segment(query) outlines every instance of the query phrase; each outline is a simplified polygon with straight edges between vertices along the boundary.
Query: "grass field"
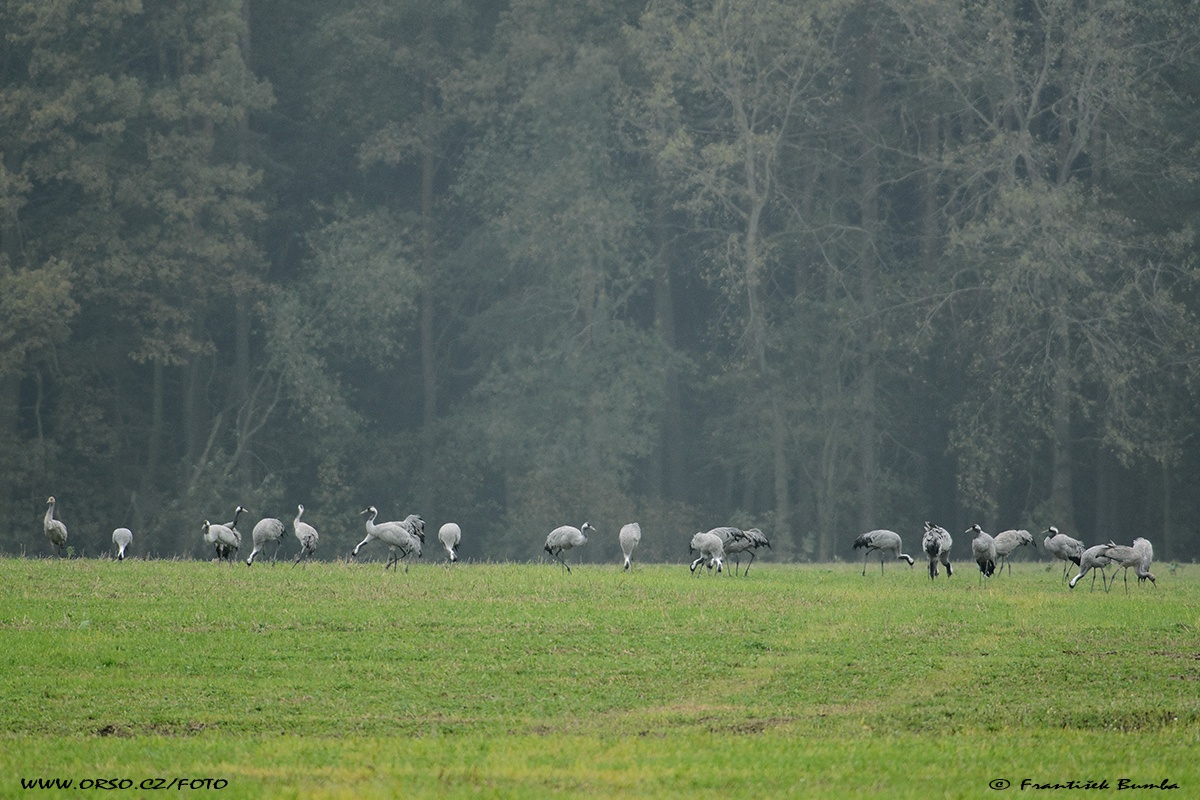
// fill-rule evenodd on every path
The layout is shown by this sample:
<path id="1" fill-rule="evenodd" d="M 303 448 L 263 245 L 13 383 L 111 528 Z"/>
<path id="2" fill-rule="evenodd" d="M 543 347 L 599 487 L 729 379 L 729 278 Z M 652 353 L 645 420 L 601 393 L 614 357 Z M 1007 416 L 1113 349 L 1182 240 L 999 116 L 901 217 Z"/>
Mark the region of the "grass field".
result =
<path id="1" fill-rule="evenodd" d="M 612 566 L 580 565 L 572 575 L 546 564 L 417 565 L 407 574 L 384 573 L 380 564 L 220 565 L 200 562 L 0 559 L 0 797 L 75 797 L 93 779 L 128 780 L 134 787 L 108 796 L 160 796 L 137 787 L 146 779 L 221 779 L 223 788 L 173 790 L 176 795 L 234 797 L 568 796 L 727 797 L 813 796 L 960 797 L 1027 795 L 1019 783 L 1109 782 L 1174 783 L 1180 791 L 1128 790 L 1119 796 L 1200 796 L 1200 572 L 1158 568 L 1158 589 L 1117 583 L 1112 592 L 1068 591 L 1057 567 L 1025 562 L 981 590 L 972 563 L 931 585 L 922 568 L 890 563 L 885 575 L 853 565 L 756 565 L 748 578 L 692 577 L 685 566 L 640 565 L 629 575 Z M 70 790 L 21 787 L 36 778 L 74 780 Z"/>

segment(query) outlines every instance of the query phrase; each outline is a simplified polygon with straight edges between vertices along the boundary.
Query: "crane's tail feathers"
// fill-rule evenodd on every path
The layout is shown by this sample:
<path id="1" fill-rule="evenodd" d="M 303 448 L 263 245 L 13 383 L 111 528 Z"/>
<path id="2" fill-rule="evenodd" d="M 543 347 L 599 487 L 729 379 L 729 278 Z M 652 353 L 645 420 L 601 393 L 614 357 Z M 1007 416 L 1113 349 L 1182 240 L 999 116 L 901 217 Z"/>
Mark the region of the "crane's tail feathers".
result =
<path id="1" fill-rule="evenodd" d="M 869 537 L 865 534 L 858 536 L 853 545 L 853 549 L 859 549 L 861 548 L 870 547 L 870 542 Z"/>

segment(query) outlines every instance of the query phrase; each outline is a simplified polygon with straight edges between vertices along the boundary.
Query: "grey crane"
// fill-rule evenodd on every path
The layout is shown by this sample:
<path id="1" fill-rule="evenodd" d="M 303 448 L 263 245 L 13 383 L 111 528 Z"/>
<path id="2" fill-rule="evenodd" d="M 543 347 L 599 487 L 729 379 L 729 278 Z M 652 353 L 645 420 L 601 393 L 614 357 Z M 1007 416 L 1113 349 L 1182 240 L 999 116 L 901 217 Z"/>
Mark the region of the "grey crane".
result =
<path id="1" fill-rule="evenodd" d="M 375 524 L 378 513 L 377 507 L 371 506 L 359 513 L 365 517 L 366 538 L 354 548 L 351 555 L 356 558 L 361 548 L 371 541 L 377 539 L 389 545 L 389 557 L 385 565 L 385 570 L 398 564 L 401 558 L 405 559 L 406 573 L 409 567 L 408 556 L 415 551 L 420 558 L 421 546 L 424 536 L 424 524 L 418 515 L 411 515 L 403 521 L 392 521 Z"/>
<path id="2" fill-rule="evenodd" d="M 1142 568 L 1140 572 L 1137 572 L 1139 583 L 1143 582 L 1149 578 L 1156 588 L 1156 580 L 1149 573 L 1149 568 L 1153 559 L 1153 548 L 1151 543 L 1144 538 L 1138 537 L 1134 541 L 1132 546 L 1137 550 L 1142 553 Z"/>
<path id="3" fill-rule="evenodd" d="M 710 573 L 715 565 L 718 575 L 722 570 L 722 566 L 725 556 L 724 546 L 722 536 L 715 532 L 720 529 L 715 529 L 707 532 L 699 532 L 693 535 L 690 544 L 690 550 L 699 553 L 699 557 L 692 561 L 689 567 L 694 576 L 698 567 L 705 561 Z"/>
<path id="4" fill-rule="evenodd" d="M 300 552 L 293 563 L 293 567 L 305 558 L 315 554 L 319 540 L 319 532 L 311 525 L 301 521 L 305 508 L 301 503 L 298 507 L 298 512 L 293 523 L 293 531 L 301 546 Z"/>
<path id="5" fill-rule="evenodd" d="M 219 560 L 226 560 L 231 558 L 231 553 L 240 548 L 241 536 L 240 532 L 237 527 L 237 524 L 241 514 L 248 513 L 249 510 L 238 504 L 235 509 L 235 513 L 232 521 L 224 523 L 224 527 L 228 528 L 233 531 L 236 539 L 237 546 L 232 546 L 230 541 L 215 540 L 208 543 L 215 545 L 217 556 Z"/>
<path id="6" fill-rule="evenodd" d="M 939 573 L 938 566 L 939 562 L 946 567 L 947 578 L 953 575 L 950 559 L 950 552 L 952 545 L 952 538 L 946 529 L 926 521 L 924 534 L 922 538 L 922 548 L 929 560 L 929 575 L 931 580 L 936 578 Z"/>
<path id="7" fill-rule="evenodd" d="M 640 542 L 641 538 L 641 531 L 639 523 L 633 522 L 624 525 L 620 530 L 619 535 L 619 540 L 624 556 L 624 569 L 627 571 L 631 569 L 632 562 L 631 560 L 633 552 Z"/>
<path id="8" fill-rule="evenodd" d="M 997 534 L 993 537 L 998 561 L 1002 561 L 999 568 L 1003 570 L 1004 565 L 1008 563 L 1008 572 L 1011 576 L 1011 565 L 1008 561 L 1008 556 L 1020 546 L 1033 545 L 1036 551 L 1036 543 L 1031 533 L 1025 529 L 1014 530 L 1010 529 Z"/>
<path id="9" fill-rule="evenodd" d="M 47 501 L 47 509 L 44 519 L 44 533 L 54 548 L 57 555 L 62 556 L 65 551 L 68 535 L 67 529 L 64 523 L 54 518 L 56 499 L 51 495 Z"/>
<path id="10" fill-rule="evenodd" d="M 447 553 L 447 558 L 449 564 L 458 561 L 457 550 L 461 540 L 461 527 L 456 523 L 452 522 L 448 522 L 439 527 L 438 538 Z"/>
<path id="11" fill-rule="evenodd" d="M 1107 543 L 1104 553 L 1115 565 L 1123 568 L 1123 583 L 1128 594 L 1127 572 L 1130 567 L 1135 568 L 1135 572 L 1140 582 L 1148 578 L 1156 587 L 1156 578 L 1148 569 L 1149 564 L 1146 549 L 1149 545 L 1148 540 L 1138 539 L 1146 544 L 1139 546 L 1135 540 L 1135 546 L 1117 545 L 1112 542 Z M 1115 584 L 1115 573 L 1113 581 Z"/>
<path id="12" fill-rule="evenodd" d="M 572 526 L 561 526 L 556 528 L 547 536 L 543 550 L 558 560 L 563 567 L 570 573 L 570 567 L 562 557 L 562 553 L 583 545 L 587 542 L 587 531 L 595 532 L 595 528 L 585 521 L 579 529 Z"/>
<path id="13" fill-rule="evenodd" d="M 229 554 L 239 549 L 241 540 L 240 533 L 235 528 L 221 524 L 214 524 L 206 520 L 202 526 L 204 534 L 204 541 L 208 544 L 214 546 L 217 556 L 217 560 L 223 560 Z"/>
<path id="14" fill-rule="evenodd" d="M 1107 592 L 1109 588 L 1106 582 L 1106 569 L 1113 561 L 1107 554 L 1108 546 L 1103 544 L 1087 548 L 1081 553 L 1079 564 L 1080 570 L 1078 574 L 1072 578 L 1069 584 L 1069 588 L 1073 589 L 1080 579 L 1090 571 L 1092 571 L 1092 580 L 1091 589 L 1094 590 L 1095 571 L 1100 570 L 1102 578 L 1102 584 Z"/>
<path id="15" fill-rule="evenodd" d="M 425 523 L 419 515 L 415 514 L 410 514 L 401 522 L 409 532 L 411 537 L 410 548 L 405 557 L 407 559 L 414 554 L 418 560 L 422 557 L 422 547 L 425 540 Z M 393 566 L 399 558 L 393 557 Z M 408 566 L 408 562 L 406 559 L 406 573 Z"/>
<path id="16" fill-rule="evenodd" d="M 731 530 L 736 531 L 723 544 L 726 556 L 735 558 L 735 577 L 738 573 L 741 553 L 749 553 L 750 559 L 742 576 L 747 575 L 750 567 L 756 557 L 756 552 L 759 547 L 765 547 L 770 548 L 770 541 L 760 529 L 754 528 L 744 530 L 724 528 L 720 530 Z"/>
<path id="17" fill-rule="evenodd" d="M 254 525 L 252 532 L 253 549 L 246 562 L 247 566 L 251 566 L 257 554 L 263 551 L 268 543 L 272 541 L 276 543 L 271 561 L 274 564 L 286 530 L 284 523 L 276 518 L 264 518 Z"/>
<path id="18" fill-rule="evenodd" d="M 122 562 L 125 557 L 126 551 L 132 541 L 133 537 L 131 529 L 123 527 L 119 527 L 113 530 L 112 538 L 112 542 L 118 549 L 117 556 L 117 560 Z"/>
<path id="19" fill-rule="evenodd" d="M 975 534 L 972 544 L 972 552 L 975 560 L 980 570 L 980 583 L 985 577 L 990 578 L 995 572 L 997 554 L 995 542 L 992 536 L 983 531 L 979 525 L 975 524 L 964 532 Z"/>
<path id="20" fill-rule="evenodd" d="M 911 556 L 902 552 L 902 539 L 896 532 L 884 529 L 876 529 L 860 535 L 854 540 L 853 549 L 865 548 L 862 576 L 865 576 L 867 561 L 872 552 L 879 551 L 881 556 L 881 575 L 883 572 L 886 552 L 891 552 L 897 560 L 906 560 L 911 568 L 915 562 Z"/>
<path id="21" fill-rule="evenodd" d="M 1085 548 L 1081 541 L 1062 533 L 1054 526 L 1050 526 L 1044 533 L 1051 534 L 1043 539 L 1043 546 L 1047 553 L 1064 562 L 1063 573 L 1063 580 L 1067 579 L 1071 563 L 1080 566 L 1080 559 Z"/>
<path id="22" fill-rule="evenodd" d="M 728 552 L 726 549 L 730 543 L 737 539 L 744 537 L 744 533 L 741 529 L 731 526 L 719 526 L 706 532 L 720 537 L 722 545 L 722 554 L 721 558 L 722 564 Z M 711 570 L 712 562 L 710 558 L 709 567 Z"/>

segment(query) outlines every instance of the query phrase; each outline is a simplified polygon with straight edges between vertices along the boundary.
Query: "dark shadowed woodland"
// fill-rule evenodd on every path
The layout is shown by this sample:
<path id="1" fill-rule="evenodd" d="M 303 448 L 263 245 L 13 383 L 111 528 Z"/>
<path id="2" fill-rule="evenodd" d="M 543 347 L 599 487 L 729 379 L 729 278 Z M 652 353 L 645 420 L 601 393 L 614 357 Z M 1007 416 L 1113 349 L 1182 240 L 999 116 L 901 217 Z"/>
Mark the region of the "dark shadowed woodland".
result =
<path id="1" fill-rule="evenodd" d="M 114 526 L 130 526 L 138 555 L 206 557 L 200 523 L 230 519 L 236 504 L 290 522 L 298 503 L 322 534 L 321 558 L 344 557 L 362 534 L 361 508 L 461 524 L 463 558 L 532 560 L 553 526 L 590 521 L 598 530 L 581 559 L 617 558 L 616 530 L 636 518 L 644 530 L 641 559 L 683 560 L 692 532 L 729 524 L 766 530 L 774 560 L 851 559 L 854 536 L 884 526 L 918 543 L 924 519 L 951 530 L 1055 527 L 1091 543 L 1149 537 L 1160 560 L 1193 560 L 1200 542 L 1200 381 L 1196 223 L 1200 205 L 1200 8 L 1191 0 L 809 0 L 706 1 L 472 0 L 4 0 L 0 11 L 0 551 L 49 556 L 40 521 L 52 494 L 77 556 L 107 551 Z"/>

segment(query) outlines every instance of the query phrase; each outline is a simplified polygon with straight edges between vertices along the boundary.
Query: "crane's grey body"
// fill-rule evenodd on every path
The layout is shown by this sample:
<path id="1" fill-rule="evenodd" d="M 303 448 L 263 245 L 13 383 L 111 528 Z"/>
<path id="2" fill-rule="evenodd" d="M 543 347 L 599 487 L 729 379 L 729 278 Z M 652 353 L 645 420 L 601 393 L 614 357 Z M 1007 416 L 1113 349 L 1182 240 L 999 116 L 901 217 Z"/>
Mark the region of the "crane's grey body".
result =
<path id="1" fill-rule="evenodd" d="M 1069 588 L 1073 589 L 1080 579 L 1090 571 L 1092 571 L 1092 590 L 1094 590 L 1095 571 L 1100 570 L 1102 578 L 1102 584 L 1107 592 L 1108 588 L 1106 580 L 1106 569 L 1113 562 L 1107 553 L 1108 546 L 1103 544 L 1087 548 L 1082 552 L 1079 563 L 1080 571 L 1069 583 Z"/>
<path id="2" fill-rule="evenodd" d="M 993 575 L 995 571 L 997 553 L 994 538 L 982 530 L 979 525 L 975 524 L 965 532 L 975 534 L 972 544 L 972 553 L 980 571 L 980 581 Z"/>
<path id="3" fill-rule="evenodd" d="M 57 555 L 62 556 L 65 551 L 68 535 L 67 529 L 64 523 L 54 518 L 56 499 L 51 495 L 47 501 L 47 509 L 44 519 L 44 533 L 54 548 Z"/>
<path id="4" fill-rule="evenodd" d="M 263 551 L 268 543 L 274 541 L 276 545 L 271 561 L 274 564 L 286 530 L 284 523 L 277 518 L 264 518 L 254 525 L 252 532 L 253 549 L 246 562 L 247 566 L 251 566 L 257 554 Z"/>
<path id="5" fill-rule="evenodd" d="M 236 546 L 230 545 L 229 541 L 220 541 L 216 542 L 217 554 L 217 558 L 223 560 L 233 560 L 233 552 L 241 547 L 241 532 L 238 528 L 238 518 L 250 511 L 239 505 L 233 512 L 233 520 L 223 525 L 228 529 L 233 531 L 236 542 Z"/>
<path id="6" fill-rule="evenodd" d="M 458 524 L 451 522 L 447 522 L 440 527 L 438 533 L 438 538 L 447 553 L 447 559 L 450 564 L 458 561 L 457 550 L 461 540 L 461 529 Z"/>
<path id="7" fill-rule="evenodd" d="M 547 537 L 543 550 L 558 560 L 568 573 L 572 570 L 562 557 L 562 553 L 583 545 L 587 542 L 587 532 L 596 530 L 590 523 L 585 521 L 579 529 L 572 526 L 561 526 L 554 529 Z"/>
<path id="8" fill-rule="evenodd" d="M 690 550 L 700 554 L 691 564 L 690 569 L 695 576 L 697 568 L 704 562 L 710 573 L 715 565 L 717 573 L 721 572 L 725 554 L 722 536 L 716 532 L 722 529 L 713 529 L 712 531 L 696 533 L 692 538 L 690 544 Z"/>
<path id="9" fill-rule="evenodd" d="M 1149 573 L 1149 568 L 1153 559 L 1153 548 L 1151 543 L 1145 538 L 1140 537 L 1135 539 L 1132 546 L 1142 554 L 1142 570 L 1137 572 L 1139 583 L 1141 583 L 1148 579 L 1156 586 L 1156 580 Z"/>
<path id="10" fill-rule="evenodd" d="M 998 561 L 1002 561 L 999 568 L 1003 570 L 1004 565 L 1008 563 L 1008 571 L 1011 576 L 1011 566 L 1008 562 L 1008 556 L 1020 546 L 1032 545 L 1036 548 L 1035 540 L 1030 532 L 1023 529 L 1017 530 L 1007 530 L 995 535 L 993 539 Z"/>
<path id="11" fill-rule="evenodd" d="M 624 557 L 624 569 L 628 571 L 632 566 L 631 558 L 634 550 L 640 542 L 641 538 L 641 529 L 638 523 L 634 522 L 623 525 L 619 533 L 619 540 Z"/>
<path id="12" fill-rule="evenodd" d="M 422 550 L 425 539 L 424 522 L 418 514 L 410 514 L 401 523 L 411 536 L 407 552 L 400 552 L 398 548 L 390 547 L 391 566 L 395 567 L 402 556 L 405 560 L 407 573 L 409 560 L 413 555 L 419 560 L 422 556 Z"/>
<path id="13" fill-rule="evenodd" d="M 204 541 L 208 544 L 214 546 L 217 556 L 217 560 L 222 560 L 229 554 L 239 549 L 241 540 L 240 534 L 236 529 L 224 524 L 214 524 L 206 520 L 202 526 L 204 534 Z"/>
<path id="14" fill-rule="evenodd" d="M 301 521 L 305 508 L 301 503 L 298 507 L 298 511 L 293 524 L 293 531 L 302 548 L 293 563 L 293 567 L 303 559 L 315 554 L 319 541 L 319 532 L 311 525 Z"/>
<path id="15" fill-rule="evenodd" d="M 1063 580 L 1067 579 L 1071 563 L 1080 566 L 1080 560 L 1085 548 L 1082 541 L 1061 533 L 1055 526 L 1051 526 L 1044 532 L 1050 534 L 1043 539 L 1043 546 L 1047 553 L 1064 562 L 1063 573 Z"/>
<path id="16" fill-rule="evenodd" d="M 117 560 L 122 562 L 125 557 L 126 551 L 132 542 L 133 536 L 130 528 L 120 527 L 113 530 L 112 542 L 118 549 L 117 556 Z"/>
<path id="17" fill-rule="evenodd" d="M 747 576 L 750 566 L 756 558 L 756 550 L 760 547 L 770 548 L 770 542 L 760 529 L 754 528 L 745 531 L 735 528 L 723 527 L 713 531 L 727 531 L 731 532 L 728 537 L 722 536 L 725 556 L 735 558 L 735 577 L 738 573 L 741 553 L 749 553 L 750 559 L 743 574 Z"/>
<path id="18" fill-rule="evenodd" d="M 1109 541 L 1104 553 L 1115 565 L 1123 568 L 1123 583 L 1128 594 L 1127 572 L 1130 567 L 1135 568 L 1135 574 L 1140 582 L 1149 579 L 1156 587 L 1156 578 L 1149 570 L 1149 565 L 1152 558 L 1152 547 L 1148 541 L 1139 537 L 1132 546 L 1118 545 Z"/>
<path id="19" fill-rule="evenodd" d="M 881 559 L 881 575 L 884 569 L 885 553 L 891 552 L 897 560 L 906 560 L 911 568 L 914 563 L 913 557 L 902 552 L 902 539 L 896 532 L 884 529 L 878 529 L 862 534 L 856 538 L 853 545 L 853 549 L 865 548 L 862 576 L 865 576 L 867 561 L 872 552 L 880 551 Z"/>
<path id="20" fill-rule="evenodd" d="M 929 561 L 929 575 L 931 580 L 936 578 L 939 573 L 938 566 L 939 562 L 946 567 L 947 578 L 953 575 L 950 559 L 950 552 L 952 545 L 952 537 L 946 529 L 925 521 L 925 532 L 922 538 L 922 549 Z"/>
<path id="21" fill-rule="evenodd" d="M 421 546 L 424 536 L 424 524 L 418 515 L 410 515 L 403 521 L 392 521 L 376 524 L 375 520 L 378 514 L 376 507 L 371 506 L 360 513 L 366 517 L 365 526 L 367 536 L 352 551 L 352 557 L 357 557 L 360 549 L 372 540 L 377 539 L 389 545 L 389 557 L 385 565 L 385 570 L 399 563 L 400 559 L 404 558 L 406 573 L 409 565 L 408 558 L 414 551 L 420 558 Z"/>

